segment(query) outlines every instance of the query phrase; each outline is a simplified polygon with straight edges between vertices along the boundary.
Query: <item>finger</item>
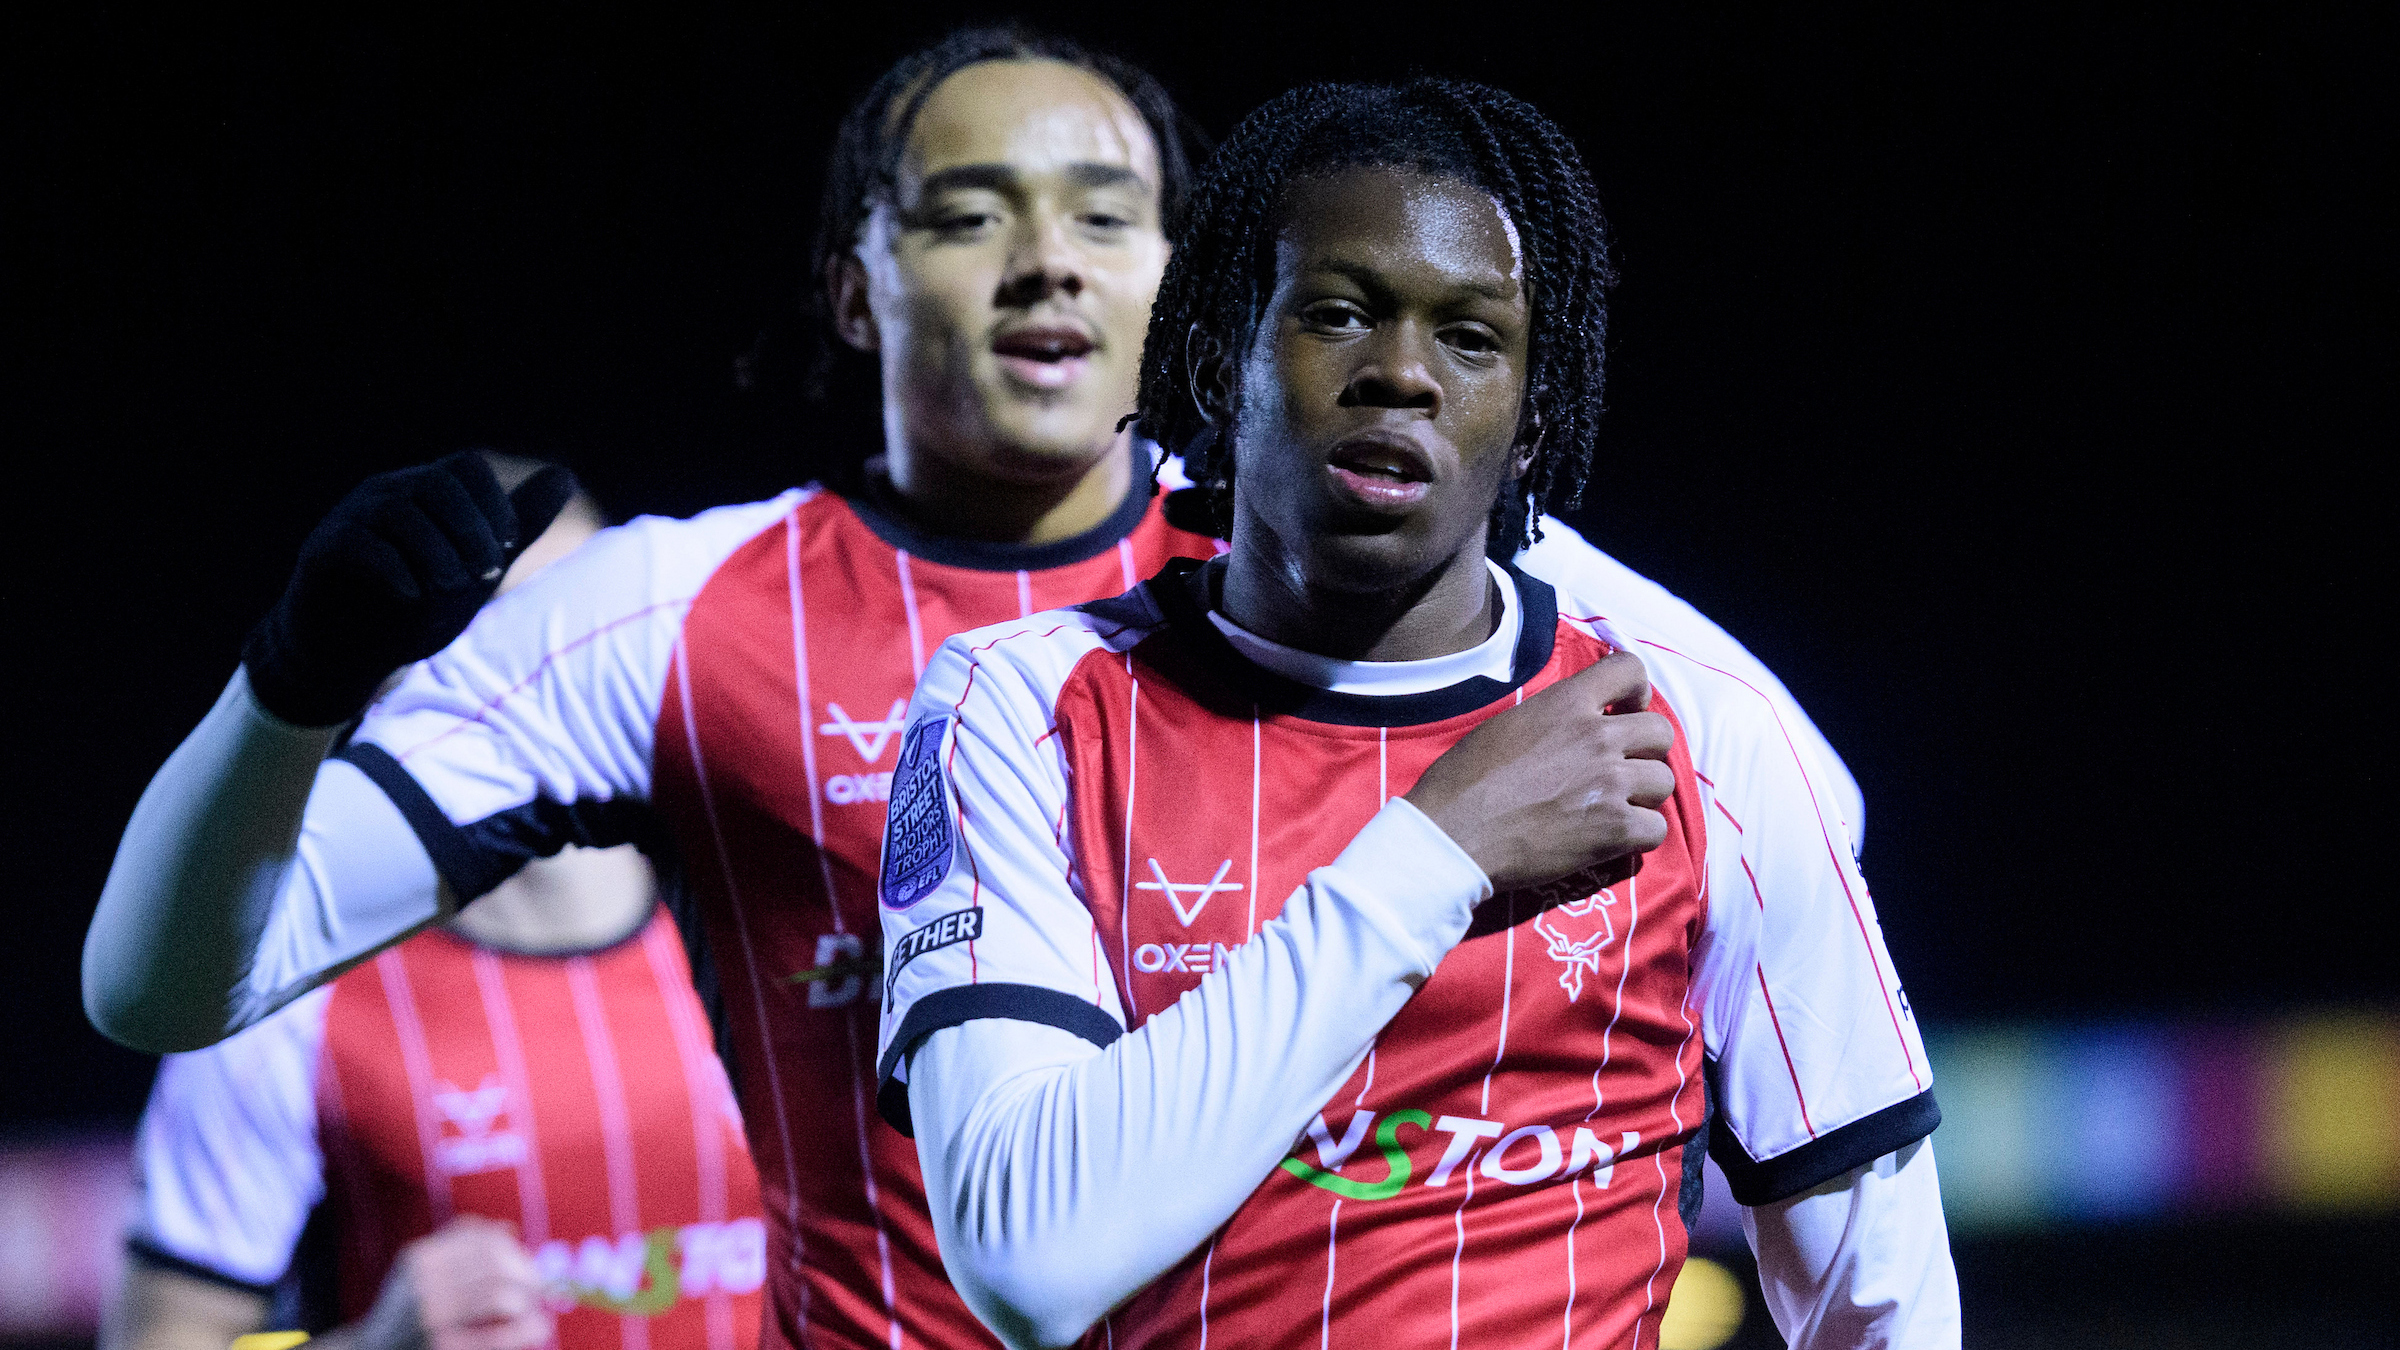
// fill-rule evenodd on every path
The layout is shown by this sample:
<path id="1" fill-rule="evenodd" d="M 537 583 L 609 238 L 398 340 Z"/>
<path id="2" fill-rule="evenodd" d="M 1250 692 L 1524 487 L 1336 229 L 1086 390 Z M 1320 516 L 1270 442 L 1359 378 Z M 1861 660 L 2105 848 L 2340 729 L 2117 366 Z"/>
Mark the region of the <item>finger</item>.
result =
<path id="1" fill-rule="evenodd" d="M 567 504 L 581 489 L 570 470 L 554 465 L 543 468 L 508 495 L 515 531 L 508 555 L 511 560 L 547 530 Z"/>
<path id="2" fill-rule="evenodd" d="M 1620 651 L 1612 654 L 1572 677 L 1581 692 L 1608 713 L 1640 712 L 1648 708 L 1650 694 L 1647 673 L 1640 660 L 1629 653 Z"/>
<path id="3" fill-rule="evenodd" d="M 549 1341 L 555 1330 L 554 1320 L 545 1312 L 536 1312 L 493 1322 L 444 1329 L 436 1340 L 440 1350 L 537 1350 Z"/>
<path id="4" fill-rule="evenodd" d="M 478 572 L 463 558 L 450 535 L 413 502 L 402 502 L 379 514 L 371 523 L 372 534 L 387 542 L 399 555 L 423 592 L 430 594 L 455 593 L 472 585 Z"/>
<path id="5" fill-rule="evenodd" d="M 471 450 L 457 452 L 445 457 L 434 465 L 442 477 L 456 483 L 472 503 L 475 510 L 488 524 L 495 537 L 504 540 L 510 538 L 512 522 L 508 507 L 509 496 L 497 478 L 483 452 Z"/>
<path id="6" fill-rule="evenodd" d="M 354 531 L 343 542 L 338 553 L 326 561 L 340 574 L 357 579 L 362 585 L 404 602 L 412 602 L 422 598 L 425 591 L 420 579 L 405 553 L 371 528 Z"/>
<path id="7" fill-rule="evenodd" d="M 1673 742 L 1673 724 L 1663 715 L 1647 711 L 1608 715 L 1608 728 L 1625 758 L 1649 761 L 1665 761 L 1670 754 Z"/>
<path id="8" fill-rule="evenodd" d="M 490 511 L 505 508 L 505 500 L 495 485 L 491 502 L 482 500 L 476 487 L 449 473 L 430 473 L 419 476 L 414 500 L 419 509 L 449 538 L 457 555 L 472 577 L 482 584 L 496 583 L 506 566 L 506 519 L 494 520 Z"/>
<path id="9" fill-rule="evenodd" d="M 1626 798 L 1630 804 L 1648 809 L 1657 809 L 1672 797 L 1675 789 L 1675 779 L 1672 769 L 1662 763 L 1638 759 L 1627 765 L 1634 775 Z"/>

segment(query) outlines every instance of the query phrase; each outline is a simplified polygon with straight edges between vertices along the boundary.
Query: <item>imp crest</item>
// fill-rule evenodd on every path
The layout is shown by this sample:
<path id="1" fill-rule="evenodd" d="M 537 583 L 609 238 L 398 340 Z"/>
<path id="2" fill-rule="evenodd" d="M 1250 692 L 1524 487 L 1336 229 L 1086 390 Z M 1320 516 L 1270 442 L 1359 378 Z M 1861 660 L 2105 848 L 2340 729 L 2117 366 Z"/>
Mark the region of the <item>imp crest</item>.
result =
<path id="1" fill-rule="evenodd" d="M 1616 939 L 1610 910 L 1619 902 L 1611 887 L 1580 899 L 1566 902 L 1537 915 L 1530 926 L 1545 939 L 1547 955 L 1564 966 L 1557 980 L 1571 1002 L 1579 1001 L 1587 972 L 1596 979 L 1601 971 L 1601 955 Z"/>

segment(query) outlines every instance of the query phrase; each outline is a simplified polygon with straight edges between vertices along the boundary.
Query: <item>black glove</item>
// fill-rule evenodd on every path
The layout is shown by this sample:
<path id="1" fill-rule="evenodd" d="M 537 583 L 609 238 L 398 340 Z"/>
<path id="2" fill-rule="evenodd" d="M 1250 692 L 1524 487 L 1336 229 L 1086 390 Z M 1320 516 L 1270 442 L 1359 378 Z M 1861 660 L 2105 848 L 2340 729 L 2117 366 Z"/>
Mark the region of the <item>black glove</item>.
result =
<path id="1" fill-rule="evenodd" d="M 578 488 L 565 468 L 545 467 L 511 493 L 504 493 L 481 454 L 468 450 L 437 462 L 372 477 L 351 491 L 310 533 L 283 596 L 253 631 L 242 653 L 253 693 L 268 712 L 299 726 L 334 726 L 359 715 L 391 672 L 440 651 L 458 636 L 494 593 L 511 560 L 546 529 Z"/>

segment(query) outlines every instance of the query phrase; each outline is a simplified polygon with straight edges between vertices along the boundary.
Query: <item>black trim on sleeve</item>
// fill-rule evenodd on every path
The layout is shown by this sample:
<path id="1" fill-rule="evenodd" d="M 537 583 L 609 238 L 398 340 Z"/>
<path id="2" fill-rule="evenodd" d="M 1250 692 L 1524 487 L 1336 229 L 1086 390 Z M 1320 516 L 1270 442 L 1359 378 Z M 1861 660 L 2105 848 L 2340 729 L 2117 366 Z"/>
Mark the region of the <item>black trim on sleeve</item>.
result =
<path id="1" fill-rule="evenodd" d="M 648 803 L 630 799 L 564 803 L 541 798 L 462 826 L 455 825 L 391 753 L 370 742 L 352 742 L 334 756 L 354 765 L 382 790 L 404 817 L 444 881 L 462 904 L 488 893 L 535 858 L 552 856 L 569 844 L 598 849 L 631 843 L 656 860 L 668 858 L 668 839 Z"/>
<path id="2" fill-rule="evenodd" d="M 912 1006 L 879 1062 L 877 1106 L 881 1116 L 904 1136 L 914 1138 L 905 1084 L 894 1079 L 894 1070 L 917 1041 L 935 1031 L 982 1019 L 1004 1019 L 1034 1022 L 1063 1029 L 1105 1048 L 1124 1034 L 1124 1029 L 1107 1013 L 1088 1001 L 1046 987 L 1009 983 L 985 983 L 940 989 L 919 999 Z"/>
<path id="3" fill-rule="evenodd" d="M 1932 1134 L 1942 1116 L 1930 1089 L 1841 1127 L 1785 1154 L 1760 1162 L 1750 1158 L 1729 1128 L 1711 1129 L 1709 1152 L 1725 1174 L 1733 1199 L 1747 1207 L 1785 1200 Z"/>
<path id="4" fill-rule="evenodd" d="M 197 1279 L 219 1286 L 271 1299 L 278 1289 L 275 1283 L 261 1284 L 237 1278 L 198 1262 L 171 1252 L 141 1236 L 135 1235 L 126 1239 L 127 1250 L 134 1259 L 144 1265 Z"/>

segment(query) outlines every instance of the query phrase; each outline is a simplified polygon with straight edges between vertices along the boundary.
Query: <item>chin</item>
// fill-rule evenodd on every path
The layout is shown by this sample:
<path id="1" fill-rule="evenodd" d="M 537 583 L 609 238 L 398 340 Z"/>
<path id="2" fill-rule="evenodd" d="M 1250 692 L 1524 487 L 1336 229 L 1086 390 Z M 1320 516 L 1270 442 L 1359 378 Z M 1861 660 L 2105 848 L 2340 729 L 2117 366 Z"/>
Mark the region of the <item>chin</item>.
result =
<path id="1" fill-rule="evenodd" d="M 1401 521 L 1382 531 L 1330 528 L 1311 531 L 1307 536 L 1311 558 L 1308 570 L 1312 584 L 1323 589 L 1347 593 L 1378 593 L 1404 588 L 1424 578 L 1448 560 L 1449 555 L 1431 550 Z"/>

